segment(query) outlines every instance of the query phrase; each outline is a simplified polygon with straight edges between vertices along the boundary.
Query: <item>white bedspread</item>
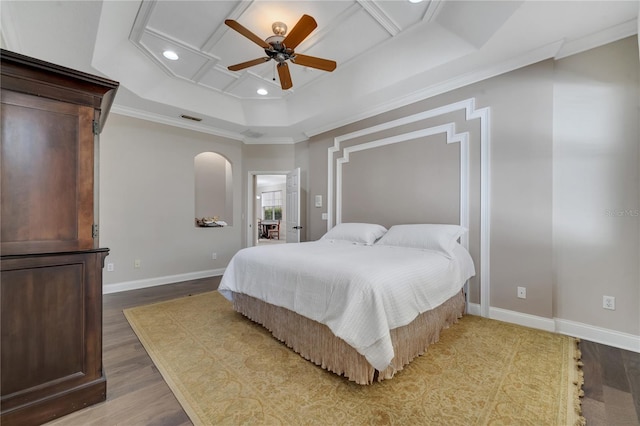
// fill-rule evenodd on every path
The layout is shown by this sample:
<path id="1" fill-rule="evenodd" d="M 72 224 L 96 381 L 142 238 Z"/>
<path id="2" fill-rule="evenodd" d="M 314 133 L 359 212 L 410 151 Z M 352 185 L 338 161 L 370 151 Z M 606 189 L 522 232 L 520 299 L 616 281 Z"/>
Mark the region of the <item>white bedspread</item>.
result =
<path id="1" fill-rule="evenodd" d="M 415 319 L 419 314 L 436 307 L 455 295 L 475 272 L 471 257 L 465 249 L 456 244 L 454 259 L 449 259 L 438 252 L 387 246 L 366 246 L 321 240 L 313 242 L 251 247 L 239 251 L 231 260 L 220 283 L 219 290 L 228 300 L 232 300 L 232 292 L 242 293 L 290 310 L 328 326 L 335 335 L 341 338 L 363 355 L 374 368 L 382 371 L 389 365 L 394 356 L 389 330 L 406 325 Z"/>

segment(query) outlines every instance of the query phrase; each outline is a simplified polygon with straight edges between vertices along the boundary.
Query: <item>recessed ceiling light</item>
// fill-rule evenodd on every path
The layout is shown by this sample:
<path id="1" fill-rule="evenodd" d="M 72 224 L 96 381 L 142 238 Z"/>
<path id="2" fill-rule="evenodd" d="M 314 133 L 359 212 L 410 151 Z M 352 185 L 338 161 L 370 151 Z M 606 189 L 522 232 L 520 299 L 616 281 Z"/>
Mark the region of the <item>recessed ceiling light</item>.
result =
<path id="1" fill-rule="evenodd" d="M 168 59 L 171 60 L 178 60 L 179 58 L 178 54 L 175 52 L 171 50 L 166 50 L 163 52 L 163 56 Z"/>
<path id="2" fill-rule="evenodd" d="M 419 3 L 423 1 L 424 0 L 409 0 L 410 3 Z"/>
<path id="3" fill-rule="evenodd" d="M 261 88 L 257 90 L 257 94 L 261 95 L 263 96 L 268 94 L 268 91 L 266 89 L 262 88 Z"/>

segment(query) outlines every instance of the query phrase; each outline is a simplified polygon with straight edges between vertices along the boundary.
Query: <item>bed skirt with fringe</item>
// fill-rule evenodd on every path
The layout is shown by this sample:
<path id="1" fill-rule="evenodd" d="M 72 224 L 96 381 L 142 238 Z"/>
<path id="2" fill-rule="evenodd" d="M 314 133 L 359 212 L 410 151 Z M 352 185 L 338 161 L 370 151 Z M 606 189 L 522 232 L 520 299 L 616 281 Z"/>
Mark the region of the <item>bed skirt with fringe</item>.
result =
<path id="1" fill-rule="evenodd" d="M 438 341 L 441 331 L 457 321 L 463 315 L 465 308 L 465 296 L 461 291 L 438 307 L 422 314 L 409 324 L 390 331 L 395 356 L 390 365 L 385 370 L 379 371 L 372 367 L 363 356 L 341 339 L 335 336 L 327 326 L 298 314 L 285 308 L 279 307 L 241 293 L 233 293 L 234 309 L 253 321 L 259 323 L 271 332 L 275 338 L 279 340 L 306 359 L 338 375 L 343 375 L 350 380 L 363 385 L 391 378 L 414 358 L 423 354 L 429 345 Z"/>

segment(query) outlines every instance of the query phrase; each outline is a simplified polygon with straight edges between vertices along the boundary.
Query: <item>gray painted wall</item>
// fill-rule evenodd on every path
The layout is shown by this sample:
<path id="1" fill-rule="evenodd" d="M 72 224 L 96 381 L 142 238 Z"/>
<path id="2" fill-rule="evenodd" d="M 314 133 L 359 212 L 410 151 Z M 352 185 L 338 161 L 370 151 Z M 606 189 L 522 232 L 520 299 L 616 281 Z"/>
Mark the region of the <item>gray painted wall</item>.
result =
<path id="1" fill-rule="evenodd" d="M 557 61 L 545 61 L 328 132 L 296 145 L 248 145 L 218 137 L 112 114 L 101 137 L 100 182 L 101 245 L 112 249 L 107 261 L 115 263 L 115 272 L 104 272 L 105 285 L 223 268 L 235 252 L 246 244 L 249 171 L 284 172 L 301 166 L 304 219 L 303 239 L 315 240 L 327 231 L 321 216 L 327 210 L 327 151 L 336 136 L 465 99 L 475 98 L 478 107 L 491 107 L 491 306 L 547 318 L 560 318 L 636 335 L 640 335 L 640 218 L 633 213 L 640 208 L 638 51 L 637 38 L 633 37 Z M 345 176 L 348 190 L 368 203 L 374 197 L 359 190 L 369 184 L 361 173 L 371 161 L 388 177 L 376 182 L 376 192 L 394 196 L 388 202 L 407 201 L 407 207 L 390 213 L 417 212 L 425 218 L 424 198 L 430 183 L 455 186 L 449 175 L 436 182 L 428 167 L 426 174 L 412 175 L 415 168 L 439 158 L 439 148 L 408 144 L 399 159 L 389 162 L 389 151 L 367 152 L 369 158 L 356 156 Z M 223 229 L 198 229 L 193 226 L 194 192 L 193 158 L 204 150 L 222 153 L 233 164 L 233 226 Z M 479 180 L 479 152 L 473 142 L 478 136 L 478 123 L 453 115 L 458 131 L 469 131 L 471 144 L 471 241 L 478 240 Z M 616 311 L 606 311 L 601 308 L 603 294 L 616 296 Z M 401 185 L 388 175 L 406 164 Z M 527 286 L 527 300 L 516 299 L 516 286 Z M 323 195 L 323 208 L 314 207 L 314 195 Z M 357 218 L 359 213 L 351 203 L 348 218 Z M 436 221 L 449 214 L 446 209 L 429 219 Z M 478 301 L 477 281 L 473 286 L 472 299 Z M 142 260 L 142 268 L 133 268 L 134 259 Z M 415 217 L 406 216 L 401 221 L 420 221 Z M 212 251 L 218 252 L 218 260 L 211 260 Z M 477 256 L 477 246 L 471 245 L 472 255 Z M 371 204 L 361 212 L 372 212 Z M 377 135 L 385 138 L 395 131 Z M 434 124 L 418 122 L 417 127 Z"/>
<path id="2" fill-rule="evenodd" d="M 327 152 L 338 136 L 469 98 L 475 98 L 478 106 L 491 107 L 491 306 L 547 318 L 559 318 L 640 335 L 639 218 L 637 214 L 640 196 L 638 139 L 638 49 L 636 36 L 612 44 L 557 61 L 548 60 L 314 137 L 296 154 L 303 157 L 305 150 L 309 160 L 308 192 L 311 200 L 317 194 L 327 196 Z M 424 179 L 389 180 L 376 180 L 379 193 L 393 193 L 395 202 L 402 198 L 404 210 L 419 210 L 424 206 L 422 198 L 414 196 L 424 188 Z M 308 204 L 309 240 L 318 239 L 327 229 L 321 215 L 327 209 L 315 209 Z M 393 163 L 412 155 L 405 152 L 396 157 L 380 150 L 379 157 L 367 159 L 378 167 L 386 161 Z M 349 219 L 372 218 L 370 204 L 358 214 L 355 202 L 350 208 Z M 616 311 L 602 310 L 602 298 L 604 294 L 616 296 Z M 527 299 L 517 299 L 517 286 L 527 287 Z M 473 194 L 472 218 L 477 216 L 477 195 Z M 478 301 L 477 288 L 473 288 L 472 301 Z M 379 215 L 381 223 L 390 220 L 384 215 Z M 454 119 L 457 125 L 464 125 L 464 119 Z M 415 158 L 426 155 L 416 149 Z M 475 165 L 479 158 L 474 154 L 471 160 Z M 406 161 L 408 167 L 422 167 Z M 395 129 L 397 135 L 408 129 Z M 472 179 L 477 179 L 477 172 L 472 172 Z M 358 185 L 366 180 L 361 176 Z"/>
<path id="3" fill-rule="evenodd" d="M 625 40 L 557 61 L 555 69 L 554 101 L 553 202 L 554 244 L 555 316 L 639 335 L 640 323 L 640 205 L 639 94 L 638 85 L 639 75 L 637 37 L 632 37 Z M 601 309 L 603 295 L 616 296 L 616 311 L 609 311 Z"/>
<path id="4" fill-rule="evenodd" d="M 242 215 L 241 204 L 243 194 L 241 185 L 234 183 L 233 204 L 233 226 L 222 228 L 198 228 L 194 227 L 195 207 L 195 186 L 194 157 L 202 152 L 218 152 L 231 162 L 233 182 L 242 182 L 242 152 L 238 142 L 115 114 L 111 114 L 100 139 L 100 245 L 111 249 L 106 262 L 114 264 L 114 271 L 103 273 L 105 289 L 113 284 L 222 268 L 241 246 Z M 141 268 L 134 268 L 135 259 L 141 260 Z M 212 259 L 212 252 L 217 252 L 217 260 Z"/>

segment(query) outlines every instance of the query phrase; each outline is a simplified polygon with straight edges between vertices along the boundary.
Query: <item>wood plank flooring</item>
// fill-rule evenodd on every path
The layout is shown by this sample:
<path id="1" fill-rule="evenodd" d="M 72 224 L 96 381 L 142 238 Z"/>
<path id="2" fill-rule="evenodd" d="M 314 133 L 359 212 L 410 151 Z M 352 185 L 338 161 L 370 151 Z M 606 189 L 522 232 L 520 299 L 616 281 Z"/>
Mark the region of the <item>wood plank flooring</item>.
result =
<path id="1" fill-rule="evenodd" d="M 216 277 L 112 294 L 104 296 L 103 362 L 107 378 L 107 401 L 71 414 L 48 424 L 78 426 L 98 425 L 155 426 L 175 426 L 192 424 L 133 332 L 122 313 L 123 309 L 214 290 L 218 287 L 220 277 Z M 585 378 L 583 405 L 583 413 L 589 426 L 640 426 L 640 354 L 622 350 L 587 341 L 581 341 L 581 347 Z"/>
<path id="2" fill-rule="evenodd" d="M 585 395 L 583 399 L 583 414 L 587 420 L 588 425 L 618 426 L 635 425 L 640 425 L 640 354 L 607 346 L 588 341 L 581 341 L 580 346 L 582 357 L 585 380 L 583 388 Z"/>

